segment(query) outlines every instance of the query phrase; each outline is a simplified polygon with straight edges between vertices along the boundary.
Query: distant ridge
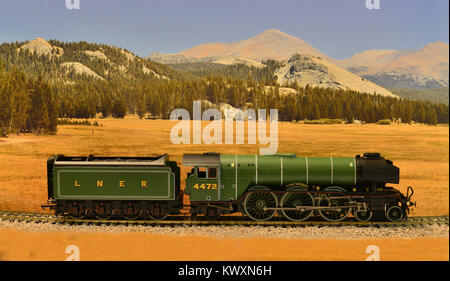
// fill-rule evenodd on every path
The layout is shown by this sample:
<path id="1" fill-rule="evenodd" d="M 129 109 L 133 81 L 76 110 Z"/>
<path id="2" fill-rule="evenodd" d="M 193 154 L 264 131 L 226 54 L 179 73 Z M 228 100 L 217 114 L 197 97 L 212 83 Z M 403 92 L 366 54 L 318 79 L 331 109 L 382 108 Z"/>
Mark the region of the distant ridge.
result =
<path id="1" fill-rule="evenodd" d="M 301 39 L 276 29 L 270 29 L 260 33 L 253 37 L 240 41 L 229 43 L 223 43 L 217 42 L 199 45 L 175 54 L 167 54 L 166 56 L 177 58 L 195 58 L 199 59 L 211 57 L 217 58 L 233 56 L 247 58 L 259 61 L 267 59 L 288 60 L 294 53 L 300 53 L 314 56 L 318 56 L 325 60 L 334 61 L 333 59 L 316 49 L 311 45 Z M 164 56 L 164 54 L 157 53 L 160 56 Z M 155 54 L 150 56 L 155 58 Z"/>
<path id="2" fill-rule="evenodd" d="M 84 42 L 62 42 L 55 40 L 48 41 L 43 38 L 37 38 L 30 41 L 11 43 L 4 43 L 3 46 L 10 46 L 3 49 L 6 53 L 0 53 L 0 58 L 4 57 L 4 61 L 8 61 L 13 64 L 17 64 L 18 67 L 32 75 L 37 75 L 36 67 L 31 64 L 22 61 L 27 55 L 40 56 L 48 59 L 48 61 L 44 61 L 36 59 L 36 64 L 43 68 L 52 81 L 62 81 L 67 84 L 71 84 L 78 80 L 83 80 L 86 78 L 93 78 L 98 80 L 107 81 L 115 78 L 134 79 L 134 76 L 141 76 L 149 78 L 170 79 L 168 73 L 173 71 L 169 68 L 152 62 L 147 59 L 138 57 L 129 51 L 121 48 L 104 44 L 99 44 Z M 11 53 L 19 53 L 18 62 Z"/>
<path id="3" fill-rule="evenodd" d="M 314 56 L 344 68 L 353 73 L 383 87 L 394 88 L 427 89 L 449 87 L 449 44 L 442 42 L 429 43 L 419 50 L 380 50 L 374 49 L 355 54 L 352 58 L 337 60 L 331 58 L 303 40 L 276 29 L 268 29 L 250 38 L 235 42 L 228 43 L 216 42 L 195 46 L 175 54 L 152 53 L 149 58 L 156 62 L 173 64 L 180 63 L 210 62 L 232 64 L 243 63 L 249 65 L 258 65 L 253 63 L 268 59 L 285 61 L 289 59 L 295 54 L 300 54 Z"/>
<path id="4" fill-rule="evenodd" d="M 418 89 L 449 87 L 449 44 L 441 42 L 434 42 L 426 45 L 422 48 L 418 50 L 370 50 L 359 53 L 348 59 L 337 61 L 339 65 L 358 75 L 362 76 L 383 86 L 395 88 L 418 88 Z"/>

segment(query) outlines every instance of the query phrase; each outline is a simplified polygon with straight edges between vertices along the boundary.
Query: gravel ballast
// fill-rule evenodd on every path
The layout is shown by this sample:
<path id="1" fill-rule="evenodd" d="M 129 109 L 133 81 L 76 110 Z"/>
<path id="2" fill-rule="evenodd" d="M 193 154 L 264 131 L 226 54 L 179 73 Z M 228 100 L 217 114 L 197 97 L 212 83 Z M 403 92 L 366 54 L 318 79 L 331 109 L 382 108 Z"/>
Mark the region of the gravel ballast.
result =
<path id="1" fill-rule="evenodd" d="M 402 239 L 431 237 L 440 238 L 449 238 L 449 226 L 436 224 L 432 225 L 399 227 L 368 227 L 346 226 L 335 227 L 331 226 L 319 227 L 315 226 L 297 227 L 293 228 L 287 227 L 257 226 L 178 226 L 170 227 L 129 225 L 131 226 L 118 225 L 114 226 L 100 225 L 70 225 L 60 224 L 10 221 L 0 220 L 0 231 L 4 228 L 13 229 L 30 232 L 68 232 L 91 233 L 131 233 L 135 232 L 164 235 L 182 235 L 209 236 L 221 238 L 249 238 L 258 237 L 292 239 L 362 239 L 385 238 L 404 238 Z"/>

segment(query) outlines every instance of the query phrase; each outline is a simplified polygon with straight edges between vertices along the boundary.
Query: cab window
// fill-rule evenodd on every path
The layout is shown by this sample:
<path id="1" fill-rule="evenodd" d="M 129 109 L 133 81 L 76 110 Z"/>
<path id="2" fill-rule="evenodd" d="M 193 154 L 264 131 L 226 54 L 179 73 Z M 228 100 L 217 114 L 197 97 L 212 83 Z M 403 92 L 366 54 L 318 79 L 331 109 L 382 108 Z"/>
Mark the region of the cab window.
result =
<path id="1" fill-rule="evenodd" d="M 203 167 L 199 167 L 197 170 L 197 178 L 206 178 L 207 174 L 207 169 Z"/>
<path id="2" fill-rule="evenodd" d="M 216 179 L 217 177 L 217 168 L 215 167 L 210 167 L 208 168 L 204 167 L 198 167 L 197 170 L 197 178 L 200 179 Z"/>
<path id="3" fill-rule="evenodd" d="M 213 167 L 212 168 L 208 168 L 208 172 L 207 176 L 209 179 L 213 179 L 217 178 L 217 168 Z"/>

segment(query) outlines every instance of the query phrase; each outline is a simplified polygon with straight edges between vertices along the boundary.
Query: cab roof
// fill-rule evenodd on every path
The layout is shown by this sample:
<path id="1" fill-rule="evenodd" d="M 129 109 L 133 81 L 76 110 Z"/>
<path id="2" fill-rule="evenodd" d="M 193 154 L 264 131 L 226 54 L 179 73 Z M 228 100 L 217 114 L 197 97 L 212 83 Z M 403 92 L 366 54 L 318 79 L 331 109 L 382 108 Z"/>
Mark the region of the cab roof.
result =
<path id="1" fill-rule="evenodd" d="M 216 153 L 205 153 L 203 154 L 184 154 L 183 157 L 182 165 L 185 166 L 218 166 L 220 162 L 220 154 Z"/>

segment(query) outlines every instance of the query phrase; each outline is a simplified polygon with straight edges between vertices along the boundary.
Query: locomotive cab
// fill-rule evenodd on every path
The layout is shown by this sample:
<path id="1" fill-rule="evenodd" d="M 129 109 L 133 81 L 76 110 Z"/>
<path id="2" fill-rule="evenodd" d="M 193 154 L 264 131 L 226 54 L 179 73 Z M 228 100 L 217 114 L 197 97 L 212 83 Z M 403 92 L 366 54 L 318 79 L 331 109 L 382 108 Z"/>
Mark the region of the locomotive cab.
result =
<path id="1" fill-rule="evenodd" d="M 193 167 L 187 176 L 186 181 L 185 194 L 190 195 L 191 202 L 200 201 L 219 201 L 219 179 L 220 169 L 219 154 L 209 153 L 204 155 L 192 154 L 185 154 L 183 157 L 183 165 Z"/>

